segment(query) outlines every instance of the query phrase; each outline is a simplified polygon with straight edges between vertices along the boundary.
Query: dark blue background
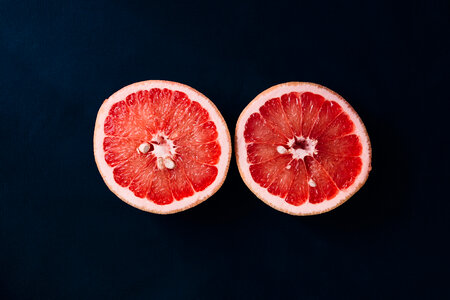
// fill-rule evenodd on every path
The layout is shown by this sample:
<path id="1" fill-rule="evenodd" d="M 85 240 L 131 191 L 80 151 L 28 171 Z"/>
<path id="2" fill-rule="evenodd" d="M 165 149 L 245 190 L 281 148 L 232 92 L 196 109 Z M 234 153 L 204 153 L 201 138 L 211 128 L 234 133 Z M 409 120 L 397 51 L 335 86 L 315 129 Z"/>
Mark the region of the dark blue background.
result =
<path id="1" fill-rule="evenodd" d="M 447 125 L 450 52 L 448 47 L 450 10 L 449 1 L 397 2 L 390 1 L 344 2 L 309 1 L 235 2 L 160 1 L 156 2 L 120 1 L 0 1 L 0 198 L 0 299 L 54 298 L 220 299 L 353 298 L 440 298 L 447 294 L 449 215 L 448 183 L 449 149 Z M 96 113 L 103 100 L 126 84 L 149 79 L 162 79 L 182 82 L 199 90 L 215 102 L 226 120 L 232 135 L 240 112 L 255 95 L 272 85 L 288 81 L 310 81 L 325 85 L 343 95 L 354 107 L 366 124 L 373 145 L 373 170 L 364 188 L 343 206 L 323 215 L 311 217 L 293 217 L 274 210 L 262 203 L 247 189 L 239 175 L 233 157 L 228 176 L 222 188 L 206 202 L 185 212 L 167 216 L 145 213 L 123 203 L 110 192 L 99 175 L 93 158 L 92 141 Z"/>

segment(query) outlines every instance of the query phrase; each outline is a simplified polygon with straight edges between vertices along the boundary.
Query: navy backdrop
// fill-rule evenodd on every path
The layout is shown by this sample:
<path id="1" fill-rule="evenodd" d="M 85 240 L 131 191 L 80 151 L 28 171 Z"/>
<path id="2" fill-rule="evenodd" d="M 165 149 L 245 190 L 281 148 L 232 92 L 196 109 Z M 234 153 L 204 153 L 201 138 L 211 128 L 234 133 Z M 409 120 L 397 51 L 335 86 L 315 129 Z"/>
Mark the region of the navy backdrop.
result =
<path id="1" fill-rule="evenodd" d="M 447 122 L 450 55 L 448 44 L 450 11 L 449 1 L 412 1 L 405 3 L 386 1 L 349 2 L 335 1 L 216 2 L 178 1 L 1 1 L 0 6 L 0 198 L 0 299 L 100 299 L 128 298 L 137 299 L 222 299 L 351 298 L 382 299 L 409 296 L 413 298 L 443 298 L 446 292 L 448 220 L 449 201 L 444 190 L 448 184 L 449 154 L 448 132 L 443 130 Z M 312 217 L 293 217 L 266 206 L 247 189 L 238 173 L 234 157 L 225 184 L 212 198 L 197 207 L 175 215 L 161 216 L 140 211 L 120 201 L 104 184 L 94 162 L 92 142 L 96 114 L 103 100 L 126 84 L 149 79 L 162 79 L 182 82 L 197 89 L 213 100 L 224 116 L 233 135 L 239 113 L 258 93 L 272 85 L 288 81 L 311 81 L 327 86 L 344 96 L 353 106 L 366 124 L 373 145 L 373 170 L 365 186 L 349 201 L 332 212 Z"/>

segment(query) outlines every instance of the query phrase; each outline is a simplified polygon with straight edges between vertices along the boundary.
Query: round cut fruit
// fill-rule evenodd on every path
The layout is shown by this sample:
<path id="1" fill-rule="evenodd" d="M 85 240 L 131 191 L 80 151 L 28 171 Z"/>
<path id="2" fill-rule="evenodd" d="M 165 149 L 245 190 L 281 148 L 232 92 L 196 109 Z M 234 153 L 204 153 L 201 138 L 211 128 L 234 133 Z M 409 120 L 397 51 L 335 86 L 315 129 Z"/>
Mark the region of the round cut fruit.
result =
<path id="1" fill-rule="evenodd" d="M 240 173 L 245 183 L 262 201 L 276 209 L 294 215 L 311 215 L 326 212 L 340 205 L 353 195 L 365 182 L 371 169 L 371 150 L 370 141 L 363 123 L 352 107 L 340 96 L 327 88 L 313 83 L 293 82 L 274 86 L 258 95 L 244 110 L 239 117 L 236 128 L 236 157 Z"/>
<path id="2" fill-rule="evenodd" d="M 107 186 L 120 198 L 127 203 L 142 210 L 163 214 L 178 212 L 196 205 L 205 200 L 217 191 L 225 179 L 231 155 L 231 143 L 229 133 L 224 119 L 211 101 L 199 92 L 183 84 L 173 82 L 152 80 L 137 83 L 124 87 L 105 101 L 99 110 L 96 122 L 94 136 L 94 153 L 98 168 Z"/>

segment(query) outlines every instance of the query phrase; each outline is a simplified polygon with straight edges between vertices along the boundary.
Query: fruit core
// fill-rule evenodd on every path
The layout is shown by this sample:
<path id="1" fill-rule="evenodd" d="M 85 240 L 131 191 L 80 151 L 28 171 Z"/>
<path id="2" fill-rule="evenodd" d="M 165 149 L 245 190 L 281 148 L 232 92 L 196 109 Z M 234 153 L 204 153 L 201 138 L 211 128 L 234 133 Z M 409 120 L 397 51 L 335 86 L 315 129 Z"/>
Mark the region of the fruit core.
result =
<path id="1" fill-rule="evenodd" d="M 277 147 L 277 151 L 281 154 L 287 153 L 291 153 L 294 160 L 295 159 L 302 159 L 306 156 L 312 156 L 317 153 L 316 149 L 315 148 L 317 144 L 317 140 L 308 138 L 300 137 L 295 137 L 289 141 L 286 147 L 287 147 L 287 151 L 280 150 L 282 149 Z M 282 147 L 286 149 L 286 148 L 282 146 Z"/>
<path id="2" fill-rule="evenodd" d="M 157 165 L 159 169 L 168 168 L 166 169 L 171 169 L 175 168 L 174 158 L 175 152 L 175 147 L 173 141 L 161 134 L 157 134 L 151 141 L 142 143 L 138 148 L 137 151 L 144 155 L 154 155 L 157 160 Z"/>

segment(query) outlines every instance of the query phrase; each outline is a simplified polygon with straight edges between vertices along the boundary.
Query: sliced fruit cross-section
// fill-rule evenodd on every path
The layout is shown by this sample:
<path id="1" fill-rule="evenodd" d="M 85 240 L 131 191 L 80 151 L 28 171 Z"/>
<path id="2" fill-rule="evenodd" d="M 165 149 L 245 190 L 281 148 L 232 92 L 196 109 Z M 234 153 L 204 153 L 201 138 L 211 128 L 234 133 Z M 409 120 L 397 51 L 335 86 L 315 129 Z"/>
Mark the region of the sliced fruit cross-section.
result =
<path id="1" fill-rule="evenodd" d="M 209 99 L 192 88 L 178 83 L 165 81 L 146 81 L 130 85 L 118 91 L 104 102 L 98 113 L 94 135 L 94 153 L 98 168 L 106 184 L 118 197 L 129 204 L 146 211 L 163 214 L 184 210 L 205 200 L 218 190 L 225 178 L 231 154 L 231 146 L 229 134 L 226 124 L 216 107 Z"/>
<path id="2" fill-rule="evenodd" d="M 341 96 L 322 86 L 310 83 L 293 82 L 275 86 L 258 95 L 244 110 L 239 118 L 236 128 L 236 153 L 239 170 L 243 179 L 249 188 L 264 202 L 277 209 L 295 215 L 310 215 L 328 211 L 343 203 L 363 185 L 371 168 L 371 151 L 369 138 L 361 120 L 355 111 Z"/>

